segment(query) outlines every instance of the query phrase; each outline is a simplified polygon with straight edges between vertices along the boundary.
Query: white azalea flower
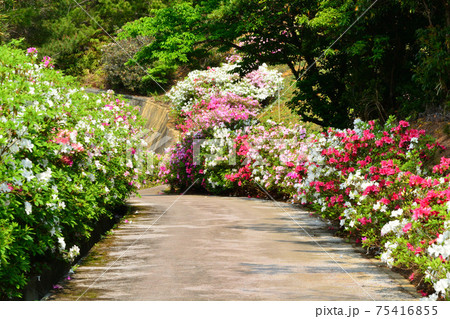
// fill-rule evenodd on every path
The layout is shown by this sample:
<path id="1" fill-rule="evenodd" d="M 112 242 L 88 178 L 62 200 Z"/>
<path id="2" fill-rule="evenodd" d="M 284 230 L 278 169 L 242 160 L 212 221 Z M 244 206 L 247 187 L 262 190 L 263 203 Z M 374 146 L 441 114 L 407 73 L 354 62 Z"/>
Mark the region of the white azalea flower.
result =
<path id="1" fill-rule="evenodd" d="M 373 210 L 377 211 L 380 210 L 381 206 L 381 204 L 382 203 L 378 202 L 377 203 L 373 205 Z"/>
<path id="2" fill-rule="evenodd" d="M 20 146 L 27 149 L 31 152 L 34 146 L 30 140 L 26 139 L 22 139 L 20 142 Z"/>
<path id="3" fill-rule="evenodd" d="M 25 158 L 25 159 L 21 161 L 22 166 L 25 168 L 31 168 L 32 166 L 32 162 L 27 158 Z"/>
<path id="4" fill-rule="evenodd" d="M 436 292 L 436 293 L 445 294 L 447 289 L 449 288 L 450 284 L 450 279 L 444 278 L 446 279 L 441 279 L 437 282 L 433 286 Z"/>
<path id="5" fill-rule="evenodd" d="M 50 168 L 46 168 L 48 169 L 44 172 L 37 174 L 36 176 L 39 182 L 43 182 L 45 185 L 49 181 L 52 175 L 52 172 Z"/>
<path id="6" fill-rule="evenodd" d="M 68 256 L 68 258 L 71 260 L 76 259 L 74 258 L 80 254 L 80 250 L 78 246 L 75 245 L 73 246 L 69 249 Z"/>
<path id="7" fill-rule="evenodd" d="M 14 143 L 9 149 L 9 151 L 13 154 L 17 153 L 17 151 L 18 153 L 20 149 L 17 143 Z"/>
<path id="8" fill-rule="evenodd" d="M 1 185 L 0 183 L 0 192 L 7 193 L 5 192 L 10 192 L 10 190 L 7 184 L 6 183 L 2 183 Z"/>
<path id="9" fill-rule="evenodd" d="M 404 209 L 400 208 L 399 209 L 392 211 L 390 216 L 393 217 L 397 217 L 402 215 L 403 214 L 403 210 Z"/>
<path id="10" fill-rule="evenodd" d="M 20 187 L 21 186 L 23 185 L 23 181 L 21 180 L 19 180 L 15 177 L 13 177 L 13 184 Z"/>
<path id="11" fill-rule="evenodd" d="M 59 249 L 61 251 L 65 250 L 66 246 L 66 245 L 65 241 L 63 237 L 59 237 L 58 239 Z"/>
<path id="12" fill-rule="evenodd" d="M 29 202 L 25 202 L 25 212 L 28 214 L 26 215 L 30 215 L 32 212 L 32 206 Z"/>
<path id="13" fill-rule="evenodd" d="M 423 301 L 437 301 L 438 297 L 438 295 L 439 294 L 436 293 L 432 294 L 426 297 L 421 298 L 420 300 Z"/>
<path id="14" fill-rule="evenodd" d="M 32 171 L 28 170 L 24 170 L 22 173 L 22 176 L 26 179 L 27 179 L 28 182 L 32 180 L 32 179 L 36 177 L 34 176 Z"/>

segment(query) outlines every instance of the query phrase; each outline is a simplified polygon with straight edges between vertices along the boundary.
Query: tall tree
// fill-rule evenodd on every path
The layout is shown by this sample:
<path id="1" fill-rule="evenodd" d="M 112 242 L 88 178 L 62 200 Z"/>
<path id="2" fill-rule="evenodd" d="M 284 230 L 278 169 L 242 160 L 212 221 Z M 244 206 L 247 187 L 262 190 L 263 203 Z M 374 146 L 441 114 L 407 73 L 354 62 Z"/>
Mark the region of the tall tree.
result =
<path id="1" fill-rule="evenodd" d="M 373 1 L 360 0 L 286 1 L 265 0 L 245 1 L 234 1 L 217 12 L 220 21 L 212 25 L 220 30 L 214 40 L 245 54 L 243 65 L 245 70 L 253 68 L 257 63 L 265 62 L 273 64 L 284 63 L 289 66 L 296 79 L 297 91 L 290 105 L 306 120 L 322 125 L 328 126 L 345 127 L 355 117 L 369 118 L 378 117 L 386 120 L 387 115 L 401 110 L 399 99 L 413 86 L 411 64 L 418 50 L 415 40 L 415 33 L 417 29 L 424 26 L 425 20 L 421 15 L 402 9 L 399 4 L 388 0 L 380 0 L 365 13 Z"/>
<path id="2" fill-rule="evenodd" d="M 446 0 L 397 1 L 386 0 L 211 0 L 207 1 L 184 1 L 174 6 L 156 11 L 153 16 L 144 18 L 124 27 L 121 37 L 134 37 L 139 35 L 153 37 L 153 41 L 136 55 L 137 60 L 150 62 L 155 66 L 151 72 L 157 73 L 184 64 L 189 64 L 205 55 L 213 46 L 223 51 L 233 49 L 244 56 L 240 68 L 243 73 L 253 70 L 261 63 L 288 65 L 296 79 L 296 93 L 289 105 L 306 120 L 325 126 L 346 127 L 355 117 L 387 119 L 390 114 L 405 116 L 422 112 L 426 104 L 441 105 L 448 103 L 449 70 L 448 5 Z"/>
<path id="3" fill-rule="evenodd" d="M 141 51 L 136 54 L 134 61 L 143 64 L 152 65 L 148 70 L 148 75 L 145 79 L 150 78 L 161 83 L 166 83 L 168 79 L 180 66 L 185 65 L 194 68 L 199 66 L 201 60 L 209 56 L 211 47 L 208 40 L 208 31 L 207 16 L 215 7 L 219 5 L 220 1 L 216 0 L 209 0 L 211 1 L 200 2 L 196 5 L 197 1 L 181 1 L 165 8 L 152 11 L 152 15 L 125 25 L 118 38 L 122 40 L 128 38 L 141 36 L 153 39 L 150 43 L 143 47 Z"/>

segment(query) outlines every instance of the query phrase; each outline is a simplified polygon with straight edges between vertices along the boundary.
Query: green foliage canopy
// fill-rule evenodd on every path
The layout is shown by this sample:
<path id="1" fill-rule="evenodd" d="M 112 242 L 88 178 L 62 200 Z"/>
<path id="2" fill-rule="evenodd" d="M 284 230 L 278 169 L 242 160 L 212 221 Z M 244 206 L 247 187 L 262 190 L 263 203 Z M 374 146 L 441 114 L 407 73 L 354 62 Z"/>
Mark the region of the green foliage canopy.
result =
<path id="1" fill-rule="evenodd" d="M 139 63 L 152 65 L 148 70 L 148 75 L 143 80 L 149 79 L 149 78 L 161 83 L 166 83 L 171 76 L 177 69 L 181 65 L 188 65 L 194 68 L 199 66 L 195 63 L 200 59 L 208 56 L 207 39 L 205 20 L 205 15 L 212 9 L 207 6 L 194 6 L 193 3 L 188 1 L 179 3 L 169 7 L 154 11 L 152 16 L 143 18 L 128 24 L 123 27 L 123 31 L 119 34 L 119 39 L 142 36 L 152 38 L 152 42 L 145 46 L 136 55 L 134 59 Z M 218 1 L 209 1 L 209 5 Z"/>
<path id="2" fill-rule="evenodd" d="M 155 11 L 154 16 L 144 18 L 124 27 L 121 37 L 134 37 L 140 35 L 154 37 L 154 41 L 135 56 L 137 60 L 154 62 L 155 67 L 151 72 L 164 74 L 163 70 L 180 65 L 192 63 L 213 47 L 226 51 L 233 49 L 244 57 L 241 65 L 243 74 L 253 70 L 261 63 L 288 65 L 296 79 L 296 93 L 290 106 L 306 120 L 325 126 L 346 127 L 355 117 L 387 119 L 389 114 L 404 116 L 421 112 L 428 102 L 441 107 L 448 99 L 448 32 L 450 12 L 445 0 L 432 1 L 424 0 L 420 5 L 413 1 L 323 0 L 319 1 L 305 0 L 230 0 L 226 1 L 185 1 L 172 7 Z"/>

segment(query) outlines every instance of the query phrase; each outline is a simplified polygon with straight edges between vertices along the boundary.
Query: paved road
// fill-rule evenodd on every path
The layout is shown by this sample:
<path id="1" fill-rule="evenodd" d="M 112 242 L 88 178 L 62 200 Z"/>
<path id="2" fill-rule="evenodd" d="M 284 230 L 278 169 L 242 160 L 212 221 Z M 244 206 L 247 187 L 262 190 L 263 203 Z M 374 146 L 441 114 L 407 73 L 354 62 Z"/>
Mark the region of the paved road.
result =
<path id="1" fill-rule="evenodd" d="M 139 211 L 127 218 L 131 223 L 123 223 L 107 238 L 95 246 L 62 289 L 47 299 L 52 300 L 418 300 L 418 295 L 408 281 L 386 268 L 377 260 L 369 259 L 342 240 L 331 235 L 326 224 L 302 210 L 298 210 L 287 204 L 253 199 L 192 195 L 179 196 L 161 194 L 161 187 L 141 191 L 142 198 L 133 198 L 128 202 Z"/>

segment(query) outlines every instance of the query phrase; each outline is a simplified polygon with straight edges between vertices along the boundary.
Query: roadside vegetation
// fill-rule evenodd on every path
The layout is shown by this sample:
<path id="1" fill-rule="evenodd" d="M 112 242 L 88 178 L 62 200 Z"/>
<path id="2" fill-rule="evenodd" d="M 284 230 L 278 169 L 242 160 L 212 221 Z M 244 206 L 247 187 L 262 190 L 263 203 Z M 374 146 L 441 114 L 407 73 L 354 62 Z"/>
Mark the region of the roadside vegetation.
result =
<path id="1" fill-rule="evenodd" d="M 39 275 L 56 260 L 73 262 L 80 252 L 80 248 L 89 238 L 96 223 L 104 217 L 111 217 L 112 209 L 147 182 L 144 178 L 148 166 L 144 164 L 148 157 L 137 156 L 136 151 L 142 149 L 143 134 L 139 110 L 111 94 L 95 95 L 85 93 L 74 80 L 53 69 L 52 59 L 46 56 L 40 61 L 36 48 L 30 48 L 25 52 L 10 46 L 0 46 L 0 299 L 19 298 L 30 277 Z"/>

